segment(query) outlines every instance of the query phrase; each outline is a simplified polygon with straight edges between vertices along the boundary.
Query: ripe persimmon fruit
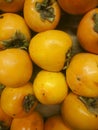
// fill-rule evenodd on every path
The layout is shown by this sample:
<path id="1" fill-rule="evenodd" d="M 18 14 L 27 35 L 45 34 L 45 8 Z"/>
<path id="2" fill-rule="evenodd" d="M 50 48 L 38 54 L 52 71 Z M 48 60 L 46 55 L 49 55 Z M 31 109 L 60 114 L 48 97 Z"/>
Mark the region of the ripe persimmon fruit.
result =
<path id="1" fill-rule="evenodd" d="M 98 0 L 57 0 L 61 8 L 66 12 L 70 14 L 79 15 L 83 14 L 94 8 L 98 5 Z"/>
<path id="2" fill-rule="evenodd" d="M 11 129 L 9 130 L 43 130 L 44 128 L 44 120 L 42 116 L 38 111 L 36 111 L 32 112 L 29 116 L 22 118 L 14 118 L 11 125 Z"/>
<path id="3" fill-rule="evenodd" d="M 96 9 L 93 9 L 84 15 L 84 16 L 81 20 L 78 26 L 77 33 L 77 37 L 81 46 L 87 51 L 93 53 L 98 54 L 98 8 L 94 8 Z"/>

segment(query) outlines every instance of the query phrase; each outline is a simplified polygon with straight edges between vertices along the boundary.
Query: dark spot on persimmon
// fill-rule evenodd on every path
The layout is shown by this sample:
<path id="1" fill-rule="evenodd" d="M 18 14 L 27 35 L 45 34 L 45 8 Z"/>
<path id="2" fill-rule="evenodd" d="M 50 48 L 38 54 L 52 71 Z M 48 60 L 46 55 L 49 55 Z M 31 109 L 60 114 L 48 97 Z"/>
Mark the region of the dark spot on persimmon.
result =
<path id="1" fill-rule="evenodd" d="M 1 19 L 5 16 L 1 15 L 0 18 Z"/>
<path id="2" fill-rule="evenodd" d="M 45 96 L 45 93 L 42 93 L 43 96 Z"/>
<path id="3" fill-rule="evenodd" d="M 77 80 L 80 81 L 81 80 L 80 77 L 77 77 Z"/>

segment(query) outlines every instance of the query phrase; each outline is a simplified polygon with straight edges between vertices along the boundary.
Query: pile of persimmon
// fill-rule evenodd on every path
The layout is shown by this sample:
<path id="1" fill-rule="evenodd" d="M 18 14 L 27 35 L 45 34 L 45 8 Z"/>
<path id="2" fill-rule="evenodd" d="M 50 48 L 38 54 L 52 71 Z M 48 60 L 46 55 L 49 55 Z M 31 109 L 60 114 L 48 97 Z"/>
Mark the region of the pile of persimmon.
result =
<path id="1" fill-rule="evenodd" d="M 0 0 L 0 130 L 59 130 L 98 130 L 98 44 L 98 7 L 98 0 L 30 0 Z"/>

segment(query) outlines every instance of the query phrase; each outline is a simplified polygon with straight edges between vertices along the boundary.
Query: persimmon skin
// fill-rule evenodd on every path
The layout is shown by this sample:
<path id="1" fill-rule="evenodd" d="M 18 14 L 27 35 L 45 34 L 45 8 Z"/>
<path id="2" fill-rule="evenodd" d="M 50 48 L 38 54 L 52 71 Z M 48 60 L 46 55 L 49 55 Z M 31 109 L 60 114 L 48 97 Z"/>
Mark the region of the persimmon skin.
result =
<path id="1" fill-rule="evenodd" d="M 7 49 L 0 51 L 0 83 L 8 87 L 8 86 L 13 87 L 18 87 L 22 85 L 23 85 L 29 81 L 32 75 L 33 71 L 33 65 L 28 53 L 27 52 L 27 51 L 17 48 L 11 48 Z"/>
<path id="2" fill-rule="evenodd" d="M 82 96 L 89 97 L 98 97 L 98 65 L 97 67 L 98 59 L 98 55 L 97 55 L 90 53 L 79 53 L 75 55 L 74 55 L 70 62 L 70 63 L 67 69 L 66 70 L 66 77 L 67 83 L 71 90 L 75 93 Z"/>
<path id="3" fill-rule="evenodd" d="M 42 116 L 39 112 L 35 111 L 33 112 L 28 116 L 23 118 L 14 118 L 11 125 L 11 129 L 9 130 L 21 130 L 23 129 L 28 130 L 26 129 L 31 130 L 43 130 L 44 128 L 44 120 Z"/>
<path id="4" fill-rule="evenodd" d="M 35 108 L 37 104 L 37 100 L 36 99 L 28 100 L 29 104 L 28 102 L 28 106 L 25 101 L 28 97 L 26 96 L 30 95 L 34 96 L 33 87 L 32 83 L 30 82 L 28 82 L 28 83 L 20 87 L 15 88 L 9 87 L 5 87 L 3 91 L 2 90 L 1 99 L 1 107 L 2 109 L 5 113 L 13 118 L 18 118 L 27 116 L 31 114 Z M 31 100 L 34 103 L 31 105 Z M 30 103 L 31 106 L 29 108 L 28 107 Z"/>
<path id="5" fill-rule="evenodd" d="M 67 122 L 73 129 L 74 130 L 97 130 L 98 128 L 98 117 L 97 115 L 90 112 L 84 104 L 79 98 L 79 95 L 77 95 L 71 92 L 70 94 L 69 92 L 69 96 L 68 94 L 61 106 L 61 112 L 63 119 L 65 123 Z"/>
<path id="6" fill-rule="evenodd" d="M 0 10 L 2 10 L 4 12 L 9 12 L 14 13 L 22 10 L 23 9 L 24 3 L 25 0 L 12 0 L 11 2 L 6 0 L 0 0 Z"/>
<path id="7" fill-rule="evenodd" d="M 29 46 L 29 53 L 31 57 L 32 61 L 36 62 L 34 63 L 36 64 L 41 68 L 45 70 L 57 72 L 62 70 L 64 67 L 64 65 L 67 60 L 66 56 L 69 50 L 71 49 L 72 45 L 72 40 L 71 36 L 67 33 L 63 31 L 59 30 L 46 30 L 48 31 L 41 32 L 34 36 L 31 40 Z"/>
<path id="8" fill-rule="evenodd" d="M 31 32 L 25 21 L 23 17 L 18 14 L 14 13 L 4 13 L 0 14 L 0 42 L 4 40 L 8 40 L 8 39 L 12 38 L 15 33 L 18 32 L 22 33 L 27 40 L 30 41 L 31 37 Z"/>
<path id="9" fill-rule="evenodd" d="M 94 8 L 98 5 L 98 1 L 96 0 L 57 0 L 61 8 L 66 12 L 70 14 L 76 15 L 80 15 L 85 13 Z"/>
<path id="10" fill-rule="evenodd" d="M 0 104 L 0 123 L 3 122 L 5 126 L 9 128 L 12 122 L 12 120 L 13 118 L 4 112 L 1 107 L 1 101 Z M 1 127 L 0 126 L 0 128 L 1 128 Z"/>
<path id="11" fill-rule="evenodd" d="M 44 127 L 45 125 L 44 129 L 45 127 L 45 130 L 73 130 L 70 128 L 71 127 L 67 125 L 69 124 L 66 124 L 63 120 L 62 116 L 58 114 L 51 116 L 46 119 L 45 123 Z"/>
<path id="12" fill-rule="evenodd" d="M 36 4 L 36 2 L 41 2 L 44 0 L 32 0 L 34 1 L 30 0 L 26 0 L 24 4 L 23 12 L 24 14 L 24 18 L 26 22 L 31 29 L 32 30 L 36 32 L 40 32 L 52 29 L 55 29 L 59 22 L 61 17 L 61 11 L 59 6 L 57 2 L 58 1 L 54 1 L 54 4 L 53 2 L 51 6 L 54 10 L 54 14 L 55 18 L 52 22 L 50 22 L 47 20 L 42 20 L 42 19 L 39 12 L 37 11 L 35 6 Z"/>
<path id="13" fill-rule="evenodd" d="M 95 21 L 94 23 L 93 16 L 98 13 L 98 8 L 94 8 L 96 9 L 93 9 L 86 14 L 84 16 L 81 20 L 78 26 L 77 31 L 77 37 L 80 44 L 83 48 L 85 50 L 91 53 L 93 53 L 98 54 L 98 34 L 94 29 Z"/>

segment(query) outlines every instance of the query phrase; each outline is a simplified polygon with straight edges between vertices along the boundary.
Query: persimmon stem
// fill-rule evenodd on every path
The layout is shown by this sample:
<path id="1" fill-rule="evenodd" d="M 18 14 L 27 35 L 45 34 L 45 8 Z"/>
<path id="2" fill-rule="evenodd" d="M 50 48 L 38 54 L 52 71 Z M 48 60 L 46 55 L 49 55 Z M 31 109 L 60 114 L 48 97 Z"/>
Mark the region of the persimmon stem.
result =
<path id="1" fill-rule="evenodd" d="M 5 86 L 6 85 L 0 84 L 0 97 L 3 90 L 5 87 Z"/>
<path id="2" fill-rule="evenodd" d="M 98 97 L 87 97 L 79 96 L 79 98 L 84 104 L 89 111 L 94 114 L 98 116 Z"/>
<path id="3" fill-rule="evenodd" d="M 66 60 L 64 65 L 63 70 L 66 70 L 69 64 L 72 57 L 72 53 L 70 52 L 72 52 L 72 48 L 70 48 L 66 54 Z"/>
<path id="4" fill-rule="evenodd" d="M 98 13 L 97 13 L 93 15 L 93 19 L 95 24 L 94 23 L 94 28 L 95 32 L 97 32 L 98 34 Z"/>
<path id="5" fill-rule="evenodd" d="M 22 32 L 16 31 L 14 35 L 13 33 L 13 36 L 9 39 L 1 41 L 0 42 L 0 43 L 3 47 L 3 49 L 15 47 L 15 48 L 19 48 L 27 50 L 29 43 L 29 42 L 24 35 L 25 34 L 20 33 Z"/>
<path id="6" fill-rule="evenodd" d="M 23 107 L 26 113 L 27 112 L 28 113 L 31 109 L 36 101 L 36 99 L 34 95 L 30 94 L 29 94 L 25 96 L 23 102 Z"/>
<path id="7" fill-rule="evenodd" d="M 55 18 L 54 9 L 52 6 L 52 4 L 56 1 L 54 0 L 44 0 L 41 2 L 36 2 L 35 7 L 36 9 L 40 14 L 41 19 L 44 23 L 44 20 L 48 20 L 49 22 L 53 22 Z"/>

